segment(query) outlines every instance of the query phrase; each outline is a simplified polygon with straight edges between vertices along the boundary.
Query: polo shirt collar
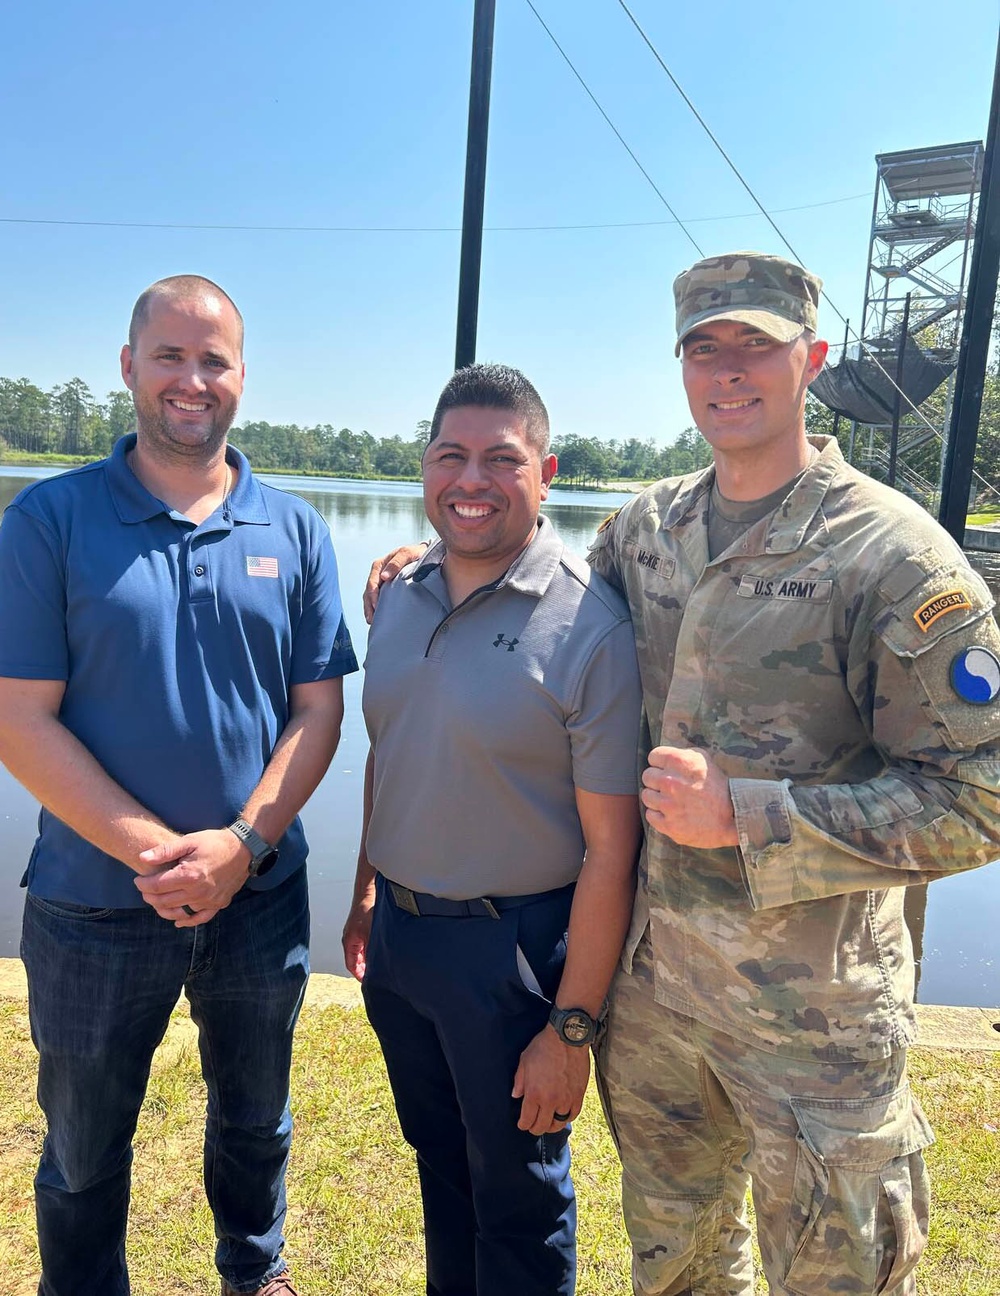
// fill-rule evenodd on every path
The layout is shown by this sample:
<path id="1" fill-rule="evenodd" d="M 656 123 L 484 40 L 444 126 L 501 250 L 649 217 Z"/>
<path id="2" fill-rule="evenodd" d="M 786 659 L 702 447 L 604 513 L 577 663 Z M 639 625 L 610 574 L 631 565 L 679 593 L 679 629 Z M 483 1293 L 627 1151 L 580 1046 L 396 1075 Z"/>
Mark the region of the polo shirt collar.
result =
<path id="1" fill-rule="evenodd" d="M 126 457 L 135 448 L 137 437 L 134 432 L 119 438 L 106 462 L 106 475 L 113 503 L 121 521 L 126 524 L 137 524 L 169 511 L 163 502 L 149 492 L 132 471 Z M 261 488 L 253 474 L 247 459 L 236 447 L 227 444 L 226 461 L 239 472 L 228 502 L 228 510 L 233 522 L 267 525 L 270 520 Z"/>
<path id="2" fill-rule="evenodd" d="M 518 556 L 504 575 L 489 587 L 494 589 L 507 588 L 539 598 L 544 594 L 562 559 L 564 546 L 549 519 L 539 514 L 535 537 Z M 438 539 L 427 551 L 413 572 L 411 579 L 421 583 L 434 572 L 438 573 L 446 555 L 444 543 Z"/>
<path id="3" fill-rule="evenodd" d="M 539 515 L 537 532 L 533 540 L 522 552 L 499 583 L 518 591 L 539 598 L 544 594 L 561 561 L 564 547 L 550 520 L 543 515 Z"/>
<path id="4" fill-rule="evenodd" d="M 234 446 L 226 444 L 226 462 L 238 469 L 238 478 L 229 498 L 230 510 L 235 523 L 245 523 L 263 525 L 268 525 L 270 520 L 262 488 L 253 473 L 249 462 L 244 454 Z"/>
<path id="5" fill-rule="evenodd" d="M 122 437 L 117 441 L 107 461 L 106 476 L 113 503 L 122 523 L 139 523 L 166 511 L 163 503 L 151 494 L 132 472 L 126 457 L 135 448 L 137 437 L 134 432 Z"/>

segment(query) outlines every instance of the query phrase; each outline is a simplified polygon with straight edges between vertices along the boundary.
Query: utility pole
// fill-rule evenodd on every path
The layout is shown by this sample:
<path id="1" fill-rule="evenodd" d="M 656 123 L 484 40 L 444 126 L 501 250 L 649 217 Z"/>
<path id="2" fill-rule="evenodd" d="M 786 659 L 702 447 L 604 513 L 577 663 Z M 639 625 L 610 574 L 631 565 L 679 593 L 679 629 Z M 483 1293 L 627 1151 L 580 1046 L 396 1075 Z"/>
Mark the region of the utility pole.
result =
<path id="1" fill-rule="evenodd" d="M 989 120 L 985 144 L 982 181 L 969 279 L 968 293 L 955 382 L 951 422 L 942 477 L 939 521 L 959 544 L 963 543 L 974 464 L 974 460 L 1000 263 L 1000 169 L 996 155 L 1000 125 L 1000 42 L 999 38 Z"/>
<path id="2" fill-rule="evenodd" d="M 455 357 L 455 369 L 474 363 L 476 352 L 489 115 L 495 9 L 495 0 L 475 0 L 464 198 Z"/>

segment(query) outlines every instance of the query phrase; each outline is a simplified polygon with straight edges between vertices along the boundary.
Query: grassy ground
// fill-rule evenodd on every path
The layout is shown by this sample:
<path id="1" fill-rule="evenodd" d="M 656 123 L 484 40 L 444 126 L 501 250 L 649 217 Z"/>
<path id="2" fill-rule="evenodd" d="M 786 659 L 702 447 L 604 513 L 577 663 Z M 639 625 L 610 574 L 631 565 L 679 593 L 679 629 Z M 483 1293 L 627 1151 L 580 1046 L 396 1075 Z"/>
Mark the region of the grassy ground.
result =
<path id="1" fill-rule="evenodd" d="M 93 461 L 96 456 L 46 453 L 35 454 L 8 449 L 0 450 L 0 463 L 4 466 L 23 466 L 27 467 L 44 466 L 65 466 L 69 467 L 82 465 Z"/>
<path id="2" fill-rule="evenodd" d="M 417 1296 L 423 1289 L 419 1199 L 412 1159 L 399 1136 L 377 1046 L 360 1011 L 332 1008 L 306 1010 L 299 1028 L 293 1081 L 296 1133 L 289 1183 L 288 1256 L 304 1296 Z M 929 1155 L 936 1192 L 934 1226 L 919 1289 L 927 1296 L 997 1296 L 1000 1284 L 1000 1054 L 917 1052 L 912 1058 L 913 1081 L 939 1136 Z M 129 1252 L 135 1296 L 208 1296 L 218 1290 L 212 1260 L 212 1223 L 198 1183 L 204 1097 L 191 1022 L 178 1012 L 157 1058 L 137 1137 Z M 0 1273 L 8 1296 L 31 1296 L 37 1280 L 30 1184 L 42 1137 L 42 1123 L 33 1098 L 34 1062 L 23 1001 L 0 1000 L 0 1086 L 5 1097 L 0 1114 L 0 1218 Z M 580 1201 L 580 1296 L 628 1296 L 628 1250 L 619 1215 L 617 1163 L 592 1093 L 574 1133 L 575 1175 Z"/>

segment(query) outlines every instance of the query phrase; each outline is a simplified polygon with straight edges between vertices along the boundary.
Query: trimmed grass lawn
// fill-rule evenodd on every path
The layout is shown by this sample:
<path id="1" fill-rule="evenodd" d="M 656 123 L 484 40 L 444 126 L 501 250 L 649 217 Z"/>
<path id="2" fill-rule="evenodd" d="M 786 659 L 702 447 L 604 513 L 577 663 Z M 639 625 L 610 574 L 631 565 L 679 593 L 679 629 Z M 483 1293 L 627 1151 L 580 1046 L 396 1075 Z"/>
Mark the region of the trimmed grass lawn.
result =
<path id="1" fill-rule="evenodd" d="M 306 1009 L 298 1030 L 292 1095 L 297 1127 L 289 1179 L 288 1258 L 303 1296 L 416 1296 L 424 1290 L 419 1196 L 412 1156 L 400 1137 L 376 1041 L 361 1011 L 331 1007 Z M 911 1077 L 939 1137 L 928 1155 L 936 1194 L 931 1242 L 921 1268 L 920 1292 L 928 1296 L 996 1296 L 1000 1289 L 1000 1054 L 913 1051 Z M 134 1296 L 214 1296 L 219 1288 L 212 1260 L 213 1224 L 200 1187 L 200 1155 L 204 1100 L 193 1027 L 184 1012 L 178 1011 L 157 1057 L 136 1141 L 129 1257 Z M 0 1000 L 0 1133 L 3 1149 L 0 1174 L 0 1267 L 7 1296 L 33 1296 L 37 1281 L 31 1182 L 44 1130 L 34 1099 L 34 1053 L 28 1035 L 26 1004 L 18 1000 Z M 627 1243 L 620 1217 L 617 1161 L 592 1090 L 573 1136 L 575 1176 L 580 1204 L 580 1296 L 629 1296 Z"/>

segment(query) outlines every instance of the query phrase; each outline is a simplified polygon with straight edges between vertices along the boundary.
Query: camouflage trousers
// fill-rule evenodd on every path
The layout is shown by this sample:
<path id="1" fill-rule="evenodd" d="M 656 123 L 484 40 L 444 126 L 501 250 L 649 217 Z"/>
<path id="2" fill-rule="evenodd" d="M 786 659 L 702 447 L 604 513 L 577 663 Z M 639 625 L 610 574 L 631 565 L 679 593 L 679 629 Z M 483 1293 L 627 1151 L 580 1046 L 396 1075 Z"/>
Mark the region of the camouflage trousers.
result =
<path id="1" fill-rule="evenodd" d="M 622 1204 L 633 1251 L 632 1279 L 635 1296 L 750 1296 L 754 1289 L 746 1195 L 751 1186 L 761 1256 L 771 1296 L 911 1296 L 916 1290 L 913 1271 L 926 1241 L 929 1191 L 921 1149 L 933 1141 L 932 1131 L 907 1085 L 904 1053 L 869 1063 L 824 1063 L 764 1052 L 655 1002 L 648 942 L 641 942 L 630 975 L 620 970 L 613 985 L 606 1028 L 597 1046 L 597 1075 L 603 1106 L 623 1164 Z"/>

